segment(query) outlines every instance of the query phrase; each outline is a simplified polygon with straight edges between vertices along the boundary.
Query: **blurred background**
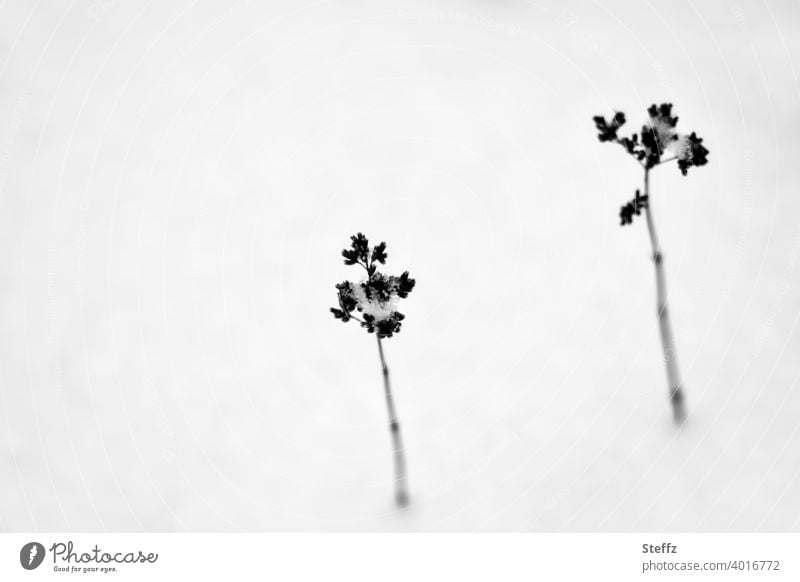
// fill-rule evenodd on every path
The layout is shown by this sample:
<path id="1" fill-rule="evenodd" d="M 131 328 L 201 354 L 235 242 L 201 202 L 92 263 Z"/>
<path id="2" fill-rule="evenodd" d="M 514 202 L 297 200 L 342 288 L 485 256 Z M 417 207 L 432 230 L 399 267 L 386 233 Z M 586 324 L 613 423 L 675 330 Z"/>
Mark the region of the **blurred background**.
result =
<path id="1" fill-rule="evenodd" d="M 34 3 L 10 0 L 0 13 L 0 530 L 249 531 L 800 531 L 800 221 L 800 76 L 800 6 L 795 2 L 584 2 L 497 0 L 248 2 L 94 0 Z M 591 116 L 624 110 L 632 132 L 640 127 L 652 102 L 672 101 L 683 131 L 697 131 L 710 151 L 709 164 L 682 176 L 672 163 L 653 172 L 650 197 L 664 250 L 671 310 L 691 418 L 680 431 L 672 423 L 655 311 L 654 275 L 644 221 L 620 229 L 618 211 L 641 185 L 642 171 L 620 148 L 598 143 Z M 361 275 L 339 255 L 356 231 L 388 244 L 387 273 L 410 271 L 418 286 L 403 304 L 404 328 L 384 344 L 407 448 L 413 506 L 400 514 L 393 508 L 390 444 L 375 337 L 331 317 L 336 282 Z"/>

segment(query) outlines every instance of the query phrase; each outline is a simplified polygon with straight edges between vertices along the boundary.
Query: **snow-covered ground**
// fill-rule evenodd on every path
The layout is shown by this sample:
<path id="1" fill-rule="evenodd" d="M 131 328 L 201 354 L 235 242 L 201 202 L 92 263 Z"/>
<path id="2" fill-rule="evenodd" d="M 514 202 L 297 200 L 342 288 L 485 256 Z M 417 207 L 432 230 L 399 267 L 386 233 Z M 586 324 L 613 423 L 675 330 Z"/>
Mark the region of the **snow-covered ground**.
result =
<path id="1" fill-rule="evenodd" d="M 800 530 L 800 79 L 800 10 L 795 2 L 612 3 L 502 0 L 145 3 L 122 0 L 34 3 L 16 0 L 0 7 L 0 531 L 22 530 L 388 530 L 409 531 Z M 640 169 L 617 148 L 598 143 L 591 116 L 623 109 L 635 130 L 655 101 L 672 101 L 684 130 L 696 130 L 711 151 L 709 164 L 682 177 L 675 167 L 659 168 L 652 178 L 652 203 L 663 243 L 673 319 L 691 416 L 681 431 L 672 425 L 655 313 L 654 277 L 644 222 L 620 229 L 616 212 L 641 184 Z M 390 274 L 410 270 L 418 286 L 404 304 L 405 326 L 385 344 L 408 451 L 413 506 L 400 514 L 392 506 L 389 437 L 375 337 L 331 318 L 336 282 L 357 276 L 338 254 L 358 230 L 388 243 Z"/>

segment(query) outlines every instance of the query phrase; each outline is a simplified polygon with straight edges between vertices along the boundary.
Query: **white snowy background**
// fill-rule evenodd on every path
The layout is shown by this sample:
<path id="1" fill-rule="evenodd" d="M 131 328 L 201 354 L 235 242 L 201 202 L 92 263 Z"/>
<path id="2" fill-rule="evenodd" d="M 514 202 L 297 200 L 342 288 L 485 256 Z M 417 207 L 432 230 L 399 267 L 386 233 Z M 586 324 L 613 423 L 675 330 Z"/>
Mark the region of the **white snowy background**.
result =
<path id="1" fill-rule="evenodd" d="M 800 6 L 796 1 L 562 2 L 558 0 L 175 2 L 9 0 L 0 6 L 0 530 L 253 531 L 457 531 L 800 530 Z M 699 132 L 711 152 L 709 164 L 682 177 L 672 164 L 653 173 L 652 202 L 664 249 L 672 313 L 691 417 L 680 431 L 672 424 L 655 313 L 654 278 L 645 223 L 620 229 L 617 212 L 641 184 L 641 169 L 618 148 L 598 143 L 591 116 L 624 110 L 632 132 L 645 120 L 647 105 L 671 100 L 684 130 Z M 342 264 L 340 251 L 356 230 L 388 243 L 390 274 L 410 270 L 418 286 L 404 303 L 405 326 L 386 346 L 408 453 L 413 506 L 398 514 L 392 505 L 390 444 L 375 337 L 332 318 L 336 283 L 358 273 Z"/>

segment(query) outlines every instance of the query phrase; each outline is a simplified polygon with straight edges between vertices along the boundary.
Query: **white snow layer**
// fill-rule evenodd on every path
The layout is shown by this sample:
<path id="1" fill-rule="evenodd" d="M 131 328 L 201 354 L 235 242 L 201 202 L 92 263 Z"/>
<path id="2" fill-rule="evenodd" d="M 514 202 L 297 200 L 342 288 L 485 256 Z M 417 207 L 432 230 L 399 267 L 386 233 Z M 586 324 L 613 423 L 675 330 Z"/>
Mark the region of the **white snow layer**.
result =
<path id="1" fill-rule="evenodd" d="M 800 530 L 800 272 L 798 6 L 557 2 L 397 2 L 143 3 L 126 0 L 43 4 L 18 1 L 3 3 L 0 18 L 0 530 L 301 531 L 335 530 L 452 531 Z M 673 102 L 681 133 L 696 131 L 710 151 L 709 164 L 683 177 L 673 163 L 652 173 L 651 204 L 664 248 L 671 312 L 691 418 L 681 431 L 672 426 L 656 319 L 654 277 L 645 223 L 619 227 L 618 210 L 641 187 L 642 171 L 619 147 L 598 143 L 591 116 L 625 110 L 631 132 L 643 124 L 651 102 Z M 390 443 L 376 341 L 354 322 L 341 324 L 327 310 L 337 304 L 334 283 L 359 276 L 338 254 L 357 230 L 388 243 L 387 273 L 410 271 L 418 286 L 402 304 L 403 330 L 384 344 L 408 455 L 412 508 L 399 514 L 392 507 Z"/>

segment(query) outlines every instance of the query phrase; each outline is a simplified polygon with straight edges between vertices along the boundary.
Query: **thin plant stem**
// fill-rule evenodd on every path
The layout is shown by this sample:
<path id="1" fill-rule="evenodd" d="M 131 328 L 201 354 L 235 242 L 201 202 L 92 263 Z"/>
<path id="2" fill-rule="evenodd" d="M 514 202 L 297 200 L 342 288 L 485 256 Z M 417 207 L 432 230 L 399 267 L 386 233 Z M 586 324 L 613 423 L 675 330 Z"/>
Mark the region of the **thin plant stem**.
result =
<path id="1" fill-rule="evenodd" d="M 392 445 L 394 460 L 395 486 L 395 499 L 398 507 L 406 507 L 409 503 L 408 480 L 405 456 L 400 427 L 397 416 L 391 389 L 389 370 L 386 363 L 381 338 L 377 337 L 384 384 L 384 390 L 389 418 L 389 427 L 392 440 Z"/>
<path id="2" fill-rule="evenodd" d="M 644 195 L 648 202 L 645 212 L 653 255 L 656 276 L 657 298 L 657 315 L 659 323 L 661 339 L 669 387 L 669 396 L 673 411 L 674 421 L 680 425 L 686 420 L 685 398 L 678 365 L 676 347 L 668 311 L 667 299 L 666 278 L 663 262 L 663 256 L 654 224 L 652 205 L 652 199 L 649 195 L 649 169 L 645 167 L 644 176 Z"/>

